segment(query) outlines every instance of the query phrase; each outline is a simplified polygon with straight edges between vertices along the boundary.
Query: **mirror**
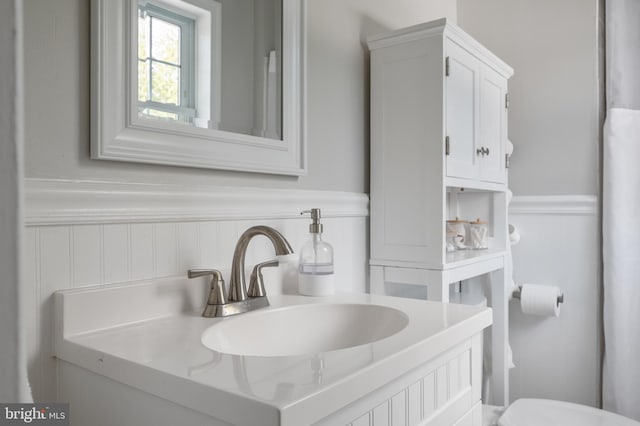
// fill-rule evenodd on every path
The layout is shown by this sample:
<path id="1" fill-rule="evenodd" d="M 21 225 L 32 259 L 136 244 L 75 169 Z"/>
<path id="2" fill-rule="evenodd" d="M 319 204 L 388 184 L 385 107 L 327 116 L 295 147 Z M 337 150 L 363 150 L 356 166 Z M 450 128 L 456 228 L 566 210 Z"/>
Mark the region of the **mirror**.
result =
<path id="1" fill-rule="evenodd" d="M 277 139 L 281 139 L 281 60 L 282 53 L 281 32 L 282 0 L 138 0 L 137 32 L 137 61 L 138 117 Z"/>
<path id="2" fill-rule="evenodd" d="M 303 117 L 304 69 L 304 0 L 92 0 L 92 124 L 92 158 L 292 175 L 304 175 L 306 166 Z"/>

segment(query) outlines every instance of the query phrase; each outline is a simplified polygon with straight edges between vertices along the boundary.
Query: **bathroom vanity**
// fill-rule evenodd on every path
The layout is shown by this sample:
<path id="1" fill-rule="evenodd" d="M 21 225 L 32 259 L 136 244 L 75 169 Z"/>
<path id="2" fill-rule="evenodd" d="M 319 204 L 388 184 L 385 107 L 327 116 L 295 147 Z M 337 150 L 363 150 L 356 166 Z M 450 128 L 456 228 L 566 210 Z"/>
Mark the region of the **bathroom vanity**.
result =
<path id="1" fill-rule="evenodd" d="M 491 324 L 491 309 L 365 294 L 348 294 L 319 298 L 290 295 L 269 296 L 272 306 L 226 318 L 205 318 L 200 315 L 209 285 L 205 278 L 191 279 L 168 279 L 62 291 L 55 294 L 55 350 L 58 380 L 58 400 L 71 403 L 71 423 L 78 426 L 149 425 L 238 425 L 247 426 L 292 425 L 481 425 L 482 330 Z"/>

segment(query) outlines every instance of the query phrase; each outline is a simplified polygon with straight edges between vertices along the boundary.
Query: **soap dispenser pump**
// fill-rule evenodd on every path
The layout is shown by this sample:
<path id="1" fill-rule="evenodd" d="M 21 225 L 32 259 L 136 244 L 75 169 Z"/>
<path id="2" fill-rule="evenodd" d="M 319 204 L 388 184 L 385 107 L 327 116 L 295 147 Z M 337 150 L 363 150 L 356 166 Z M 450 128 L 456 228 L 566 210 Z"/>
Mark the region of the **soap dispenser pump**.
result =
<path id="1" fill-rule="evenodd" d="M 300 252 L 298 283 L 298 290 L 300 294 L 311 296 L 324 296 L 334 294 L 334 278 L 333 249 L 330 244 L 322 240 L 323 225 L 320 222 L 321 216 L 321 212 L 319 208 L 302 211 L 300 214 L 310 214 L 312 221 L 309 227 L 310 236 L 310 240 L 305 243 Z"/>

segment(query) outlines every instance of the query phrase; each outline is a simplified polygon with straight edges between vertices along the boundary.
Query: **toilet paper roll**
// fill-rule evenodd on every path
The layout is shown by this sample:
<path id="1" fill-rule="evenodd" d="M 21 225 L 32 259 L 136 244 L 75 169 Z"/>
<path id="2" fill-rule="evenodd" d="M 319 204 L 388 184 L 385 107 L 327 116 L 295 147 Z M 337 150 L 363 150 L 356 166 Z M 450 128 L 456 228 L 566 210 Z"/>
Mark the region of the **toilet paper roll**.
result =
<path id="1" fill-rule="evenodd" d="M 523 313 L 527 314 L 559 317 L 559 307 L 558 298 L 561 293 L 560 289 L 556 286 L 529 284 L 522 285 L 521 298 L 520 302 Z"/>

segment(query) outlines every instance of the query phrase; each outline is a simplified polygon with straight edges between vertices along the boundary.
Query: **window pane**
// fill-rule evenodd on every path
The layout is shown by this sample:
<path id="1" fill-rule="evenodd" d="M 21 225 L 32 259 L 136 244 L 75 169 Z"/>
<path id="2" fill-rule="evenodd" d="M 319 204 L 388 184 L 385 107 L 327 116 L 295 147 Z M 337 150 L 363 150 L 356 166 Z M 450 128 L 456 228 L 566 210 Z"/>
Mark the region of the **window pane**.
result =
<path id="1" fill-rule="evenodd" d="M 150 39 L 149 35 L 150 23 L 150 17 L 144 12 L 140 10 L 138 21 L 138 59 L 146 59 L 149 55 L 149 43 Z"/>
<path id="2" fill-rule="evenodd" d="M 149 61 L 145 60 L 138 60 L 138 101 L 144 102 L 149 100 Z"/>
<path id="3" fill-rule="evenodd" d="M 194 20 L 173 11 L 167 10 L 149 1 L 138 8 L 138 87 L 139 115 L 155 119 L 190 123 L 194 112 L 190 94 L 182 91 L 184 87 L 190 87 L 192 75 L 187 71 L 194 66 L 190 51 L 194 36 Z"/>
<path id="4" fill-rule="evenodd" d="M 180 27 L 158 18 L 154 17 L 152 19 L 152 53 L 153 59 L 159 60 L 180 65 L 180 43 L 181 31 Z"/>
<path id="5" fill-rule="evenodd" d="M 180 89 L 180 68 L 175 66 L 154 62 L 153 61 L 151 73 L 152 89 L 151 100 L 162 103 L 180 105 L 179 97 Z"/>

